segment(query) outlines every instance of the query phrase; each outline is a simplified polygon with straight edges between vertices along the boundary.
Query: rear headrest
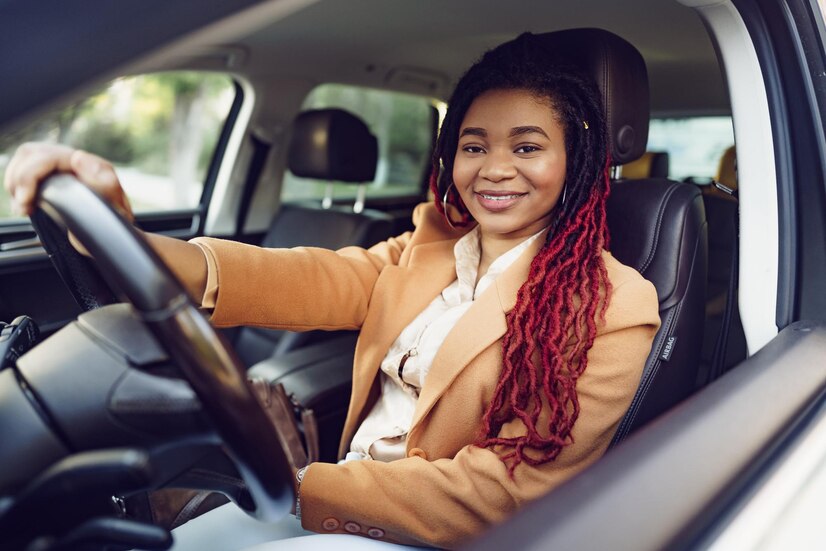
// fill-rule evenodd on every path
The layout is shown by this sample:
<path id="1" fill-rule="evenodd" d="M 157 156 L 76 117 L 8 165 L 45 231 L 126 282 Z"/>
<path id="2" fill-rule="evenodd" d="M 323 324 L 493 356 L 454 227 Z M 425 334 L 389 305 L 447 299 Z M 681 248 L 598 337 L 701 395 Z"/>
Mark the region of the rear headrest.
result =
<path id="1" fill-rule="evenodd" d="M 623 179 L 628 179 L 635 180 L 649 178 L 668 178 L 669 174 L 669 152 L 659 152 L 647 151 L 639 158 L 622 166 L 622 171 L 621 175 Z"/>
<path id="2" fill-rule="evenodd" d="M 735 146 L 730 146 L 723 154 L 719 162 L 716 180 L 733 190 L 737 190 L 736 153 Z"/>
<path id="3" fill-rule="evenodd" d="M 549 55 L 562 56 L 594 78 L 601 92 L 604 105 L 613 165 L 621 165 L 637 159 L 645 152 L 648 134 L 649 116 L 649 93 L 647 72 L 644 60 L 635 47 L 615 34 L 604 30 L 587 28 L 559 31 L 536 35 L 539 43 L 549 51 Z"/>
<path id="4" fill-rule="evenodd" d="M 349 112 L 339 109 L 324 109 L 301 112 L 295 120 L 288 155 L 288 165 L 291 172 L 300 177 L 355 183 L 372 182 L 375 176 L 378 156 L 378 147 L 376 139 L 362 120 Z"/>

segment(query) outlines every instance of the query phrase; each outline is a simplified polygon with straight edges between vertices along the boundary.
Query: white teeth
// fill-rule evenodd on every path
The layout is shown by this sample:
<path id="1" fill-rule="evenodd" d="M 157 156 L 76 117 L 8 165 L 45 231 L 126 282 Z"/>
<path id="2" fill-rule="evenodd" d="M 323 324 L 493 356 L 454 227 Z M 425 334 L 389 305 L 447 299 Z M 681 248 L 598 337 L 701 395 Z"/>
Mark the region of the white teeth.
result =
<path id="1" fill-rule="evenodd" d="M 479 193 L 480 196 L 487 200 L 499 201 L 503 201 L 517 198 L 521 196 L 521 194 L 494 196 Z"/>

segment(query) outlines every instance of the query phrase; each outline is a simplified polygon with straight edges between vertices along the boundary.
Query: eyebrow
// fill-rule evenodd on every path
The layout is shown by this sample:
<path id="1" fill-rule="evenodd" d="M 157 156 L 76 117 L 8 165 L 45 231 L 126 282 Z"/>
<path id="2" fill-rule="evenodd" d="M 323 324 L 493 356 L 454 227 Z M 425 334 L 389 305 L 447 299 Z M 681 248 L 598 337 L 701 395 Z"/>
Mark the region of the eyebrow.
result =
<path id="1" fill-rule="evenodd" d="M 468 135 L 472 135 L 482 137 L 487 137 L 487 133 L 485 129 L 477 127 L 467 127 L 461 130 L 460 137 Z"/>
<path id="2" fill-rule="evenodd" d="M 513 137 L 531 133 L 537 133 L 549 139 L 547 133 L 541 128 L 537 126 L 519 126 L 511 129 L 509 133 L 509 137 Z M 483 137 L 487 137 L 487 132 L 484 128 L 474 127 L 467 127 L 461 130 L 460 137 L 468 135 Z"/>
<path id="3" fill-rule="evenodd" d="M 541 128 L 537 126 L 521 126 L 511 129 L 508 137 L 513 137 L 531 133 L 537 133 L 545 137 L 545 138 L 549 138 L 545 131 Z"/>

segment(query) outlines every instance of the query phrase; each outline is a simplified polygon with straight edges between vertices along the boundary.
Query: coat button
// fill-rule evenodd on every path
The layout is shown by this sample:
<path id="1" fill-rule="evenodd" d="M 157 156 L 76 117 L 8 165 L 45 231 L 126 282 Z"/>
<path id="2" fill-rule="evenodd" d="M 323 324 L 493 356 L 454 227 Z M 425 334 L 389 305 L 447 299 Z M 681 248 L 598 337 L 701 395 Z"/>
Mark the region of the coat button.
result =
<path id="1" fill-rule="evenodd" d="M 331 517 L 326 519 L 322 522 L 322 526 L 324 530 L 332 531 L 338 529 L 341 523 L 336 519 Z"/>
<path id="2" fill-rule="evenodd" d="M 370 537 L 378 539 L 378 538 L 382 538 L 385 534 L 384 530 L 383 530 L 379 528 L 372 527 L 367 530 L 367 533 Z"/>
<path id="3" fill-rule="evenodd" d="M 419 457 L 423 459 L 427 460 L 427 455 L 425 451 L 423 449 L 419 448 L 411 448 L 408 452 L 408 457 Z"/>
<path id="4" fill-rule="evenodd" d="M 354 533 L 358 533 L 361 531 L 361 527 L 358 523 L 351 521 L 349 521 L 344 524 L 344 528 L 347 532 Z"/>

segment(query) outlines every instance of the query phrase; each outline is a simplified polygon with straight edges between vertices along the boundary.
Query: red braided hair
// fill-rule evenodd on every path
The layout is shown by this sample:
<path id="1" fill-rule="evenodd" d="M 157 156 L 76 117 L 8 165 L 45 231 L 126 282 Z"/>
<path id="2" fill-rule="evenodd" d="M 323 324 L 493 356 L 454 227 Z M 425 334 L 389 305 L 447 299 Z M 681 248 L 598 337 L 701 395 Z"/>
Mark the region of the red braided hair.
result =
<path id="1" fill-rule="evenodd" d="M 507 331 L 503 339 L 503 368 L 491 402 L 482 419 L 482 428 L 476 444 L 481 447 L 502 448 L 501 459 L 508 465 L 510 475 L 520 462 L 537 465 L 554 460 L 565 446 L 573 442 L 571 432 L 580 412 L 575 384 L 588 365 L 587 351 L 592 347 L 597 331 L 597 321 L 604 319 L 610 285 L 601 253 L 607 241 L 605 204 L 609 187 L 605 185 L 593 187 L 587 200 L 576 213 L 572 224 L 567 225 L 543 247 L 531 263 L 528 279 L 519 290 L 515 307 L 507 316 Z M 507 438 L 499 436 L 502 426 L 516 418 L 525 426 L 526 434 Z"/>
<path id="2" fill-rule="evenodd" d="M 566 200 L 555 205 L 545 243 L 532 262 L 527 280 L 518 290 L 516 305 L 507 316 L 507 330 L 502 340 L 503 367 L 489 406 L 483 416 L 476 445 L 497 451 L 512 477 L 518 464 L 538 465 L 554 460 L 566 445 L 573 443 L 572 429 L 580 413 L 576 385 L 588 363 L 587 355 L 596 337 L 598 324 L 603 321 L 611 290 L 602 254 L 607 245 L 606 202 L 609 191 L 607 137 L 602 103 L 595 84 L 552 53 L 537 48 L 532 35 L 526 34 L 489 52 L 466 73 L 456 86 L 434 153 L 430 183 L 439 211 L 451 215 L 450 223 L 455 226 L 467 225 L 473 220 L 452 182 L 453 161 L 457 150 L 459 129 L 465 114 L 476 97 L 491 89 L 524 89 L 547 102 L 564 129 L 566 154 Z M 508 427 L 506 437 L 502 429 L 515 423 L 523 428 Z"/>

